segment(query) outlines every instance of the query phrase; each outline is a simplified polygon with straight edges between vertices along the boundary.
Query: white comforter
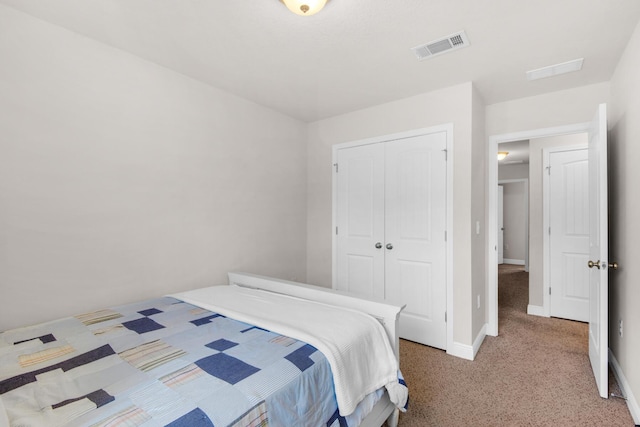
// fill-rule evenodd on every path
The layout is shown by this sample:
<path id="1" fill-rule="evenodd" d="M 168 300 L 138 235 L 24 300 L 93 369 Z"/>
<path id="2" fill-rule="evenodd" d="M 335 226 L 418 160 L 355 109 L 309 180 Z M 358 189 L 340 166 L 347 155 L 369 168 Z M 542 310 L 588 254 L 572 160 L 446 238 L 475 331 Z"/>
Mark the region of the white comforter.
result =
<path id="1" fill-rule="evenodd" d="M 376 319 L 360 312 L 270 292 L 231 285 L 227 286 L 216 286 L 170 295 L 181 300 L 238 320 L 309 343 L 322 352 L 330 363 L 340 415 L 346 416 L 354 411 L 358 403 L 368 394 L 382 387 L 386 387 L 393 403 L 400 408 L 404 408 L 407 397 L 407 389 L 398 383 L 398 364 L 385 332 Z"/>

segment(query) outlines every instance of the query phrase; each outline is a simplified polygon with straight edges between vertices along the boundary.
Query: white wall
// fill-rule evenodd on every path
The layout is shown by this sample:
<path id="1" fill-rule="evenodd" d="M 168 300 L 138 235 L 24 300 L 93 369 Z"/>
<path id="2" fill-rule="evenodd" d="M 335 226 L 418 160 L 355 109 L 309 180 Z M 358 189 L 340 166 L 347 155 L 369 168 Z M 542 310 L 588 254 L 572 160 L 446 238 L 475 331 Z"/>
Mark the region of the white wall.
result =
<path id="1" fill-rule="evenodd" d="M 332 287 L 332 145 L 357 140 L 449 123 L 454 124 L 454 234 L 454 341 L 469 345 L 472 343 L 473 317 L 472 303 L 472 245 L 471 224 L 476 219 L 472 217 L 472 160 L 481 154 L 472 155 L 472 139 L 473 89 L 470 82 L 452 87 L 315 122 L 309 125 L 308 148 L 308 176 L 307 271 L 309 283 Z M 481 272 L 473 271 L 478 277 L 478 282 L 484 283 L 484 265 Z M 475 196 L 474 200 L 484 197 L 482 193 Z M 479 117 L 481 129 L 484 121 Z M 478 206 L 473 203 L 473 208 L 477 210 Z"/>
<path id="2" fill-rule="evenodd" d="M 226 282 L 226 271 L 239 269 L 286 278 L 306 279 L 306 124 L 207 86 L 166 69 L 0 5 L 0 222 L 0 330 L 179 290 Z"/>
<path id="3" fill-rule="evenodd" d="M 486 119 L 485 114 L 485 103 L 474 86 L 472 94 L 472 150 L 471 168 L 472 172 L 471 197 L 471 208 L 472 256 L 472 292 L 471 296 L 472 328 L 471 338 L 475 344 L 481 343 L 479 335 L 487 320 L 487 277 L 488 273 L 486 268 L 487 260 L 486 250 L 487 240 L 485 229 L 486 219 L 486 163 L 487 141 L 485 134 Z M 464 164 L 460 165 L 456 162 L 456 167 L 469 167 Z M 458 193 L 455 197 L 464 197 L 464 193 Z M 477 232 L 476 223 L 480 225 L 480 231 Z M 480 299 L 480 304 L 476 303 Z"/>
<path id="4" fill-rule="evenodd" d="M 522 179 L 529 178 L 529 165 L 527 162 L 526 164 L 506 165 L 499 165 L 498 170 L 498 180 Z"/>
<path id="5" fill-rule="evenodd" d="M 571 89 L 489 105 L 486 108 L 486 131 L 489 136 L 553 127 L 586 122 L 591 120 L 599 104 L 609 102 L 609 82 L 604 82 Z"/>
<path id="6" fill-rule="evenodd" d="M 635 418 L 636 424 L 640 423 L 640 344 L 640 311 L 638 307 L 640 300 L 640 221 L 640 197 L 638 197 L 638 186 L 640 179 L 640 88 L 640 23 L 634 33 L 617 67 L 611 82 L 611 105 L 609 116 L 610 142 L 609 159 L 610 261 L 617 261 L 621 267 L 618 271 L 610 273 L 610 290 L 609 345 L 628 382 L 629 390 L 633 395 L 632 404 L 635 409 Z M 618 335 L 618 323 L 623 320 L 623 337 Z"/>

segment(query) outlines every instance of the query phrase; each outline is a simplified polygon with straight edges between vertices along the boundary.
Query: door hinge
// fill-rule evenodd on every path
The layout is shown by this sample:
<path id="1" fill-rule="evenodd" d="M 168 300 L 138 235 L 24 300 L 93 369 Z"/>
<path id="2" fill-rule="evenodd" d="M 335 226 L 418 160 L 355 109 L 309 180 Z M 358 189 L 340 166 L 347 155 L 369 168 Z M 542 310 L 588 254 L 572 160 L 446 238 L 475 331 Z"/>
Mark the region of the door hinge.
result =
<path id="1" fill-rule="evenodd" d="M 445 316 L 445 324 L 447 321 L 447 313 L 446 310 L 444 314 L 445 314 L 444 318 Z"/>
<path id="2" fill-rule="evenodd" d="M 335 172 L 338 173 L 338 163 L 334 163 L 333 165 L 335 168 Z"/>
<path id="3" fill-rule="evenodd" d="M 551 235 L 551 227 L 549 227 L 548 230 L 548 234 Z"/>
<path id="4" fill-rule="evenodd" d="M 335 230 L 335 234 L 338 235 L 338 227 L 336 226 Z"/>
<path id="5" fill-rule="evenodd" d="M 448 150 L 446 149 L 441 150 L 444 152 L 445 156 L 445 161 L 449 160 L 448 159 Z"/>
<path id="6" fill-rule="evenodd" d="M 548 173 L 549 176 L 550 174 L 551 166 L 547 166 L 546 168 Z"/>
<path id="7" fill-rule="evenodd" d="M 447 241 L 447 232 L 445 229 L 444 234 L 444 241 Z"/>
<path id="8" fill-rule="evenodd" d="M 551 291 L 551 287 L 549 287 L 549 294 L 550 296 L 552 292 Z"/>

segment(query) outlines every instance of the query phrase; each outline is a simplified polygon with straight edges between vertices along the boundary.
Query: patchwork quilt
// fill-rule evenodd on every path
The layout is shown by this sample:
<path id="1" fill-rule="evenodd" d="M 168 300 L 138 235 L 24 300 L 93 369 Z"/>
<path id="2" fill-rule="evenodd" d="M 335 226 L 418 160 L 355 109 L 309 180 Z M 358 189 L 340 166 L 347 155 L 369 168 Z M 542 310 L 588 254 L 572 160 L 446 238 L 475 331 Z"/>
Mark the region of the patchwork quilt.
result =
<path id="1" fill-rule="evenodd" d="M 339 416 L 330 366 L 322 353 L 309 344 L 253 326 L 169 297 L 97 311 L 33 326 L 0 333 L 0 400 L 11 426 L 110 426 L 169 426 L 173 427 L 226 426 L 356 426 L 384 392 L 380 389 L 366 398 L 354 413 L 346 417 Z"/>

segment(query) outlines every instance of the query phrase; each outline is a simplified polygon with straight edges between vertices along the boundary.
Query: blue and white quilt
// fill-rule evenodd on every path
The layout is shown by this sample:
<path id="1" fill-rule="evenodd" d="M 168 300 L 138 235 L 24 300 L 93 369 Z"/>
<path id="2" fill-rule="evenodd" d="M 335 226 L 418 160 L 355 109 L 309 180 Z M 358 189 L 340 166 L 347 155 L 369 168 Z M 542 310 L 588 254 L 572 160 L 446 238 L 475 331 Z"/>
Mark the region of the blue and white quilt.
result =
<path id="1" fill-rule="evenodd" d="M 348 417 L 339 416 L 330 366 L 324 355 L 309 344 L 253 326 L 169 297 L 97 311 L 34 326 L 0 333 L 0 401 L 12 426 L 182 426 L 187 427 L 210 426 L 357 426 L 362 418 L 364 407 L 370 408 L 383 394 L 382 390 L 373 393 Z"/>

